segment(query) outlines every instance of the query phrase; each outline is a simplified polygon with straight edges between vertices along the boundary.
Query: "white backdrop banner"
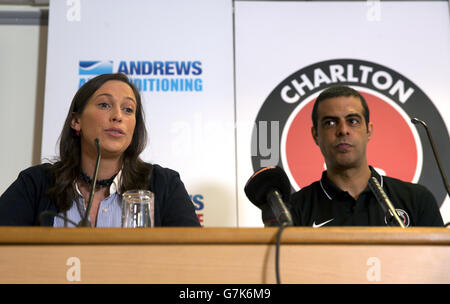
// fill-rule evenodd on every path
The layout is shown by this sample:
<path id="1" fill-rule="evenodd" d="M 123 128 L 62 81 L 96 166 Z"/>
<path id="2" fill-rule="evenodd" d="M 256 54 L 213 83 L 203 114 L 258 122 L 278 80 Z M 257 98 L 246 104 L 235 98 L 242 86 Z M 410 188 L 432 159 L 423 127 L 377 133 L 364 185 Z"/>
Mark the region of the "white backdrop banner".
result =
<path id="1" fill-rule="evenodd" d="M 77 89 L 89 79 L 100 73 L 122 72 L 130 76 L 141 91 L 149 134 L 149 145 L 141 157 L 145 160 L 178 171 L 195 205 L 200 220 L 204 226 L 237 226 L 236 212 L 234 116 L 232 9 L 232 1 L 222 0 L 171 0 L 167 1 L 151 0 L 116 1 L 91 0 L 87 1 L 50 1 L 48 52 L 42 152 L 43 157 L 52 157 L 57 154 L 57 140 L 71 101 Z"/>
<path id="2" fill-rule="evenodd" d="M 245 198 L 244 185 L 253 172 L 264 166 L 279 165 L 285 169 L 295 191 L 316 180 L 324 169 L 324 161 L 310 134 L 312 102 L 323 89 L 337 83 L 349 85 L 361 91 L 369 103 L 375 133 L 368 147 L 369 161 L 380 173 L 425 185 L 432 191 L 440 205 L 445 222 L 450 221 L 450 202 L 444 188 L 425 131 L 409 122 L 413 116 L 428 122 L 446 172 L 450 170 L 450 145 L 448 131 L 450 123 L 450 28 L 447 2 L 387 2 L 373 1 L 337 2 L 197 0 L 183 1 L 135 0 L 131 1 L 73 0 L 69 1 L 51 1 L 50 8 L 46 87 L 42 152 L 44 159 L 57 156 L 57 140 L 72 98 L 79 86 L 97 74 L 108 72 L 123 72 L 133 79 L 142 94 L 150 138 L 149 145 L 142 156 L 144 160 L 177 170 L 186 186 L 204 226 L 262 226 L 261 212 Z"/>
<path id="3" fill-rule="evenodd" d="M 422 127 L 413 125 L 410 121 L 413 116 L 428 122 L 447 173 L 450 168 L 450 148 L 448 129 L 450 122 L 450 36 L 448 2 L 387 2 L 373 1 L 339 2 L 236 2 L 235 13 L 237 135 L 239 222 L 241 226 L 261 225 L 260 211 L 246 200 L 243 188 L 248 177 L 259 168 L 271 165 L 280 165 L 286 170 L 295 191 L 320 179 L 324 166 L 324 160 L 310 133 L 312 102 L 323 89 L 338 83 L 349 85 L 360 90 L 367 100 L 374 125 L 374 135 L 368 146 L 368 161 L 382 174 L 425 185 L 433 192 L 439 204 L 445 221 L 450 221 L 450 203 L 437 168 L 429 142 Z"/>

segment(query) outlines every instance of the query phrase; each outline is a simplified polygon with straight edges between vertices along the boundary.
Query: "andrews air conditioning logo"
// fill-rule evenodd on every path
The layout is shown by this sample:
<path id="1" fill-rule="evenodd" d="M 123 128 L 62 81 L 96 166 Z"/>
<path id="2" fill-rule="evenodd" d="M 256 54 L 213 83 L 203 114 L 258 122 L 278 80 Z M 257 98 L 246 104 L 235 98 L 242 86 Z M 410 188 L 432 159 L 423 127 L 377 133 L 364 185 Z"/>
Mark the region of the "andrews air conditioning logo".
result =
<path id="1" fill-rule="evenodd" d="M 319 148 L 312 139 L 311 130 L 312 123 L 311 116 L 314 101 L 323 90 L 337 84 L 348 85 L 359 91 L 367 101 L 370 111 L 370 119 L 374 125 L 373 135 L 368 145 L 367 154 L 369 163 L 378 170 L 381 174 L 424 185 L 433 193 L 440 207 L 444 201 L 446 194 L 432 150 L 425 131 L 421 126 L 412 124 L 410 119 L 416 117 L 425 121 L 433 133 L 433 138 L 443 156 L 450 151 L 450 142 L 446 126 L 440 114 L 433 103 L 423 91 L 410 80 L 394 70 L 372 62 L 350 59 L 338 59 L 316 63 L 299 70 L 280 82 L 265 100 L 258 113 L 252 136 L 252 163 L 254 172 L 265 166 L 277 165 L 283 167 L 289 177 L 295 191 L 320 179 L 322 172 L 325 168 L 324 160 Z M 445 172 L 450 168 L 450 158 L 444 156 L 442 160 Z"/>
<path id="2" fill-rule="evenodd" d="M 204 87 L 202 76 L 203 72 L 202 61 L 196 61 L 127 61 L 123 60 L 118 62 L 99 60 L 95 61 L 91 60 L 79 61 L 78 71 L 79 79 L 79 87 L 95 76 L 107 73 L 123 73 L 129 76 L 132 81 L 139 90 L 145 92 L 202 92 Z"/>
<path id="3" fill-rule="evenodd" d="M 204 226 L 204 209 L 205 205 L 204 200 L 204 196 L 201 194 L 189 194 L 189 196 L 193 204 L 198 218 L 201 225 Z"/>
<path id="4" fill-rule="evenodd" d="M 111 61 L 80 61 L 79 64 L 79 75 L 97 75 L 109 73 L 113 73 L 113 62 Z"/>

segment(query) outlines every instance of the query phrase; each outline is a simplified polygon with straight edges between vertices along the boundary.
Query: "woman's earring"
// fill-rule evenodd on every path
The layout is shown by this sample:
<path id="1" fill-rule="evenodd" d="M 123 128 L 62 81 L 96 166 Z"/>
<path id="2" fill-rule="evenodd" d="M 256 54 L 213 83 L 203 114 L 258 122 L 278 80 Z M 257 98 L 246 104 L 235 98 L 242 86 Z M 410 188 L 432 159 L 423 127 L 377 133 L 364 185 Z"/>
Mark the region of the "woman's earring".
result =
<path id="1" fill-rule="evenodd" d="M 75 135 L 79 137 L 80 135 L 80 131 L 76 131 L 75 133 L 77 134 Z"/>

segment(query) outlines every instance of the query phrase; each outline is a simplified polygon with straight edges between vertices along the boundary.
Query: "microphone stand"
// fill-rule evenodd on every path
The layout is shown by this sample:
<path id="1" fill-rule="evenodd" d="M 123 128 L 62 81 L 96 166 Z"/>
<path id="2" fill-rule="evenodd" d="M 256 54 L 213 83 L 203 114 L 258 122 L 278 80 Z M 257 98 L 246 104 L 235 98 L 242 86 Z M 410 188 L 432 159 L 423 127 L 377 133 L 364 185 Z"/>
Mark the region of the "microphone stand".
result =
<path id="1" fill-rule="evenodd" d="M 396 220 L 400 227 L 405 228 L 405 226 L 391 202 L 384 191 L 382 190 L 381 186 L 378 181 L 375 177 L 371 177 L 368 183 L 369 187 L 372 191 L 380 204 L 386 204 L 388 208 L 387 212 L 389 212 L 392 217 Z"/>
<path id="2" fill-rule="evenodd" d="M 420 123 L 425 129 L 433 151 L 438 167 L 440 171 L 443 182 L 447 192 L 450 197 L 450 188 L 444 172 L 437 153 L 433 139 L 426 123 L 423 121 L 417 118 L 412 118 L 411 121 L 414 124 Z"/>
<path id="3" fill-rule="evenodd" d="M 101 155 L 99 144 L 99 140 L 97 137 L 94 141 L 97 151 L 97 155 L 96 164 L 94 172 L 93 181 L 91 190 L 87 206 L 84 217 L 81 219 L 77 226 L 78 227 L 92 227 L 92 224 L 89 219 L 89 215 L 92 204 L 93 196 L 95 190 L 98 172 Z"/>
<path id="4" fill-rule="evenodd" d="M 278 201 L 280 204 L 271 204 L 272 210 L 277 218 L 280 224 L 277 234 L 276 243 L 275 262 L 275 266 L 276 280 L 277 284 L 281 284 L 280 273 L 280 254 L 281 236 L 284 229 L 288 226 L 293 226 L 293 221 L 290 213 L 283 201 L 282 197 L 278 190 L 269 191 L 265 198 L 269 201 Z"/>
<path id="5" fill-rule="evenodd" d="M 293 222 L 292 217 L 289 211 L 284 203 L 281 195 L 279 191 L 277 190 L 273 190 L 275 191 L 269 191 L 266 196 L 267 201 L 271 202 L 275 201 L 279 203 L 277 204 L 270 204 L 271 207 L 274 214 L 281 225 L 288 226 L 293 226 Z"/>

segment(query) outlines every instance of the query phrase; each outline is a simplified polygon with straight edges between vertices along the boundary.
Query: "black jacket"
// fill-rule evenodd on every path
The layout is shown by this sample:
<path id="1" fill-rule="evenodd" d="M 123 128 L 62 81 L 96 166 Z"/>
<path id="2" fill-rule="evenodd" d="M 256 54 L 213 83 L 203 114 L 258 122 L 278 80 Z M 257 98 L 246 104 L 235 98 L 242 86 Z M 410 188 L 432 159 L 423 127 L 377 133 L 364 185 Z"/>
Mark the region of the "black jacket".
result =
<path id="1" fill-rule="evenodd" d="M 21 172 L 18 177 L 2 195 L 0 198 L 0 225 L 19 226 L 32 226 L 41 225 L 39 222 L 39 217 L 42 212 L 48 210 L 59 212 L 57 208 L 46 193 L 52 185 L 51 170 L 51 164 L 43 164 L 31 167 Z M 177 172 L 157 165 L 153 165 L 152 175 L 150 179 L 149 190 L 155 194 L 155 208 L 154 212 L 155 222 L 155 226 L 200 226 L 200 224 L 193 205 L 185 188 Z M 48 216 L 44 218 L 42 225 L 46 226 L 53 226 L 54 217 Z"/>

